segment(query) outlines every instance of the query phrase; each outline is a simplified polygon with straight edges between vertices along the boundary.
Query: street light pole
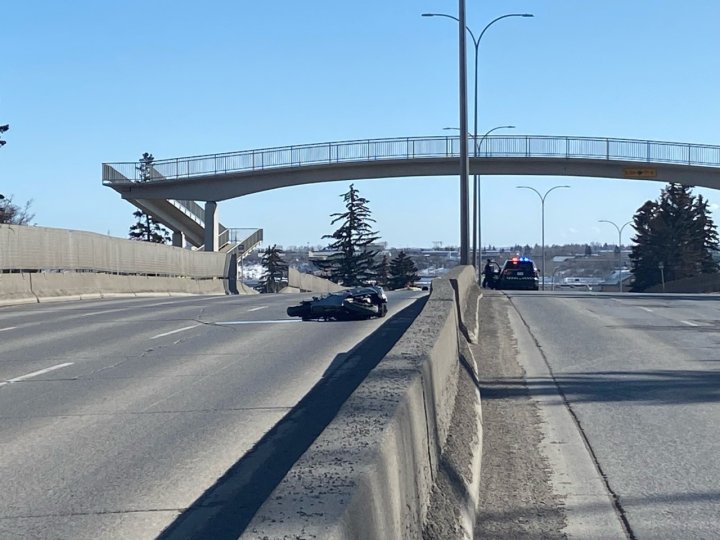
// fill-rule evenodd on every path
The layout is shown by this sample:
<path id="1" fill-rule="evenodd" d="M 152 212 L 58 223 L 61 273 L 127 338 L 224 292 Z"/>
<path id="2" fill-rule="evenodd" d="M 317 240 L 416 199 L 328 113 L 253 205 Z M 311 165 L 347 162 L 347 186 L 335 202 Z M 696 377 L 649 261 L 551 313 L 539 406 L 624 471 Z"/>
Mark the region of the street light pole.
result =
<path id="1" fill-rule="evenodd" d="M 481 250 L 481 242 L 479 242 L 480 232 L 480 223 L 478 217 L 478 210 L 480 198 L 480 194 L 479 190 L 473 192 L 473 198 L 474 202 L 473 209 L 473 237 L 472 256 L 473 266 L 478 270 L 480 266 L 480 262 L 478 258 L 478 244 Z M 493 127 L 485 133 L 478 142 L 476 137 L 469 133 L 466 135 L 473 137 L 475 142 L 474 155 L 476 159 L 479 155 L 481 150 L 482 144 L 489 134 L 500 129 L 513 129 L 517 126 L 507 125 Z M 451 127 L 444 127 L 443 130 L 459 130 L 459 128 Z M 475 178 L 479 180 L 480 175 L 476 173 Z M 479 182 L 474 185 L 479 189 Z"/>
<path id="2" fill-rule="evenodd" d="M 618 233 L 618 256 L 619 288 L 619 292 L 622 292 L 622 254 L 621 250 L 622 240 L 622 230 L 628 225 L 632 224 L 632 222 L 628 221 L 620 227 L 612 221 L 608 220 L 598 220 L 598 222 L 608 223 L 612 225 L 617 229 Z"/>
<path id="3" fill-rule="evenodd" d="M 465 24 L 464 17 L 464 5 L 463 8 L 463 21 L 453 15 L 441 13 L 423 13 L 422 17 L 444 17 L 457 21 L 462 29 L 463 25 L 470 35 L 474 46 L 474 124 L 473 131 L 474 151 L 473 155 L 477 158 L 478 148 L 478 69 L 479 45 L 483 36 L 490 26 L 503 19 L 513 17 L 534 17 L 534 14 L 524 13 L 516 13 L 506 14 L 498 17 L 489 22 L 483 29 L 477 38 L 469 27 Z M 480 201 L 479 192 L 480 188 L 479 181 L 479 175 L 475 174 L 473 184 L 473 255 L 473 264 L 477 267 L 477 260 L 476 256 L 477 248 L 477 242 L 480 232 L 476 235 L 475 231 L 479 231 L 480 225 L 478 218 Z M 461 129 L 461 133 L 467 133 L 467 129 Z M 462 153 L 462 141 L 461 143 L 461 155 Z"/>
<path id="4" fill-rule="evenodd" d="M 545 199 L 550 192 L 556 189 L 563 188 L 571 188 L 567 185 L 557 185 L 559 186 L 554 186 L 546 191 L 544 195 L 542 194 L 534 188 L 529 186 L 516 186 L 516 188 L 525 189 L 529 189 L 535 192 L 539 197 L 541 201 L 541 210 L 542 250 L 542 290 L 545 290 L 545 237 L 544 233 L 545 225 L 545 214 L 544 209 Z"/>
<path id="5" fill-rule="evenodd" d="M 469 264 L 468 234 L 469 230 L 468 217 L 469 203 L 468 199 L 469 165 L 467 137 L 462 136 L 460 140 L 460 258 L 460 265 Z M 462 134 L 467 133 L 467 76 L 466 45 L 465 0 L 459 0 L 458 17 L 459 53 L 459 100 L 460 128 Z"/>

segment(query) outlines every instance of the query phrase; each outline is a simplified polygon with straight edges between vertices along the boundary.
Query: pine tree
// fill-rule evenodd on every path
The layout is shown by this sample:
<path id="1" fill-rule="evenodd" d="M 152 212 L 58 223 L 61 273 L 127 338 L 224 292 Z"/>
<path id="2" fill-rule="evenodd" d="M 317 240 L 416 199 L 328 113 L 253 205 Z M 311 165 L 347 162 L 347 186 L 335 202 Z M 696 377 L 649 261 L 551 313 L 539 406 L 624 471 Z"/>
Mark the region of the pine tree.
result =
<path id="1" fill-rule="evenodd" d="M 712 258 L 712 251 L 718 249 L 718 236 L 716 228 L 709 214 L 708 203 L 702 196 L 695 197 L 691 192 L 691 188 L 680 184 L 670 183 L 663 190 L 658 201 L 648 201 L 635 213 L 633 225 L 636 231 L 635 244 L 632 248 L 630 258 L 635 281 L 633 287 L 633 291 L 642 291 L 661 282 L 660 263 L 664 265 L 664 276 L 666 281 L 671 281 L 694 277 L 703 273 L 718 273 L 718 267 Z"/>
<path id="2" fill-rule="evenodd" d="M 383 287 L 388 286 L 390 273 L 390 264 L 388 255 L 383 255 L 383 256 L 380 262 L 376 267 L 376 280 L 377 284 Z"/>
<path id="3" fill-rule="evenodd" d="M 171 240 L 170 232 L 166 229 L 150 215 L 140 210 L 136 210 L 133 214 L 137 221 L 130 227 L 129 236 L 130 240 L 135 240 L 163 244 L 168 244 Z"/>
<path id="4" fill-rule="evenodd" d="M 401 250 L 395 258 L 390 263 L 390 269 L 389 288 L 393 289 L 406 288 L 419 279 L 417 274 L 418 270 L 413 260 L 409 257 Z"/>
<path id="5" fill-rule="evenodd" d="M 350 287 L 361 285 L 374 278 L 375 257 L 379 251 L 371 248 L 371 244 L 378 240 L 377 232 L 371 230 L 370 222 L 375 222 L 368 207 L 368 200 L 360 196 L 358 191 L 352 183 L 348 192 L 343 195 L 346 211 L 332 214 L 333 219 L 331 225 L 341 221 L 340 227 L 331 235 L 324 235 L 323 238 L 331 238 L 335 240 L 327 248 L 338 252 L 324 261 L 319 261 L 315 263 L 318 267 L 328 273 L 331 280 L 342 285 Z"/>
<path id="6" fill-rule="evenodd" d="M 261 283 L 263 287 L 263 291 L 267 293 L 277 293 L 283 288 L 282 279 L 287 276 L 288 265 L 282 257 L 283 251 L 275 245 L 268 247 L 263 253 L 261 260 L 261 265 L 266 269 L 261 278 Z"/>
<path id="7" fill-rule="evenodd" d="M 168 230 L 163 227 L 160 222 L 156 221 L 151 215 L 147 214 L 141 210 L 137 210 L 133 214 L 137 221 L 130 227 L 129 238 L 133 240 L 137 240 L 155 243 L 166 244 L 171 241 L 171 236 Z M 138 171 L 139 181 L 144 182 L 148 181 L 151 177 L 152 169 L 152 165 L 154 158 L 152 154 L 144 152 L 135 169 Z"/>
<path id="8" fill-rule="evenodd" d="M 641 291 L 660 282 L 657 267 L 658 258 L 655 251 L 656 241 L 656 234 L 652 224 L 657 213 L 658 204 L 652 201 L 647 201 L 636 213 L 633 220 L 633 224 L 636 234 L 629 258 L 631 263 L 631 271 L 634 277 L 633 291 Z"/>
<path id="9" fill-rule="evenodd" d="M 698 243 L 700 257 L 699 262 L 700 272 L 704 274 L 718 272 L 718 266 L 712 256 L 712 252 L 718 250 L 720 246 L 720 241 L 717 229 L 709 215 L 710 211 L 708 205 L 708 201 L 701 196 L 703 195 L 699 195 L 693 207 L 694 212 L 697 217 L 693 224 L 694 225 L 692 233 L 693 238 L 701 238 L 703 243 Z"/>
<path id="10" fill-rule="evenodd" d="M 154 156 L 146 151 L 142 156 L 139 161 L 139 165 L 135 167 L 138 172 L 139 182 L 146 182 L 151 179 L 152 175 L 152 165 L 154 161 Z"/>

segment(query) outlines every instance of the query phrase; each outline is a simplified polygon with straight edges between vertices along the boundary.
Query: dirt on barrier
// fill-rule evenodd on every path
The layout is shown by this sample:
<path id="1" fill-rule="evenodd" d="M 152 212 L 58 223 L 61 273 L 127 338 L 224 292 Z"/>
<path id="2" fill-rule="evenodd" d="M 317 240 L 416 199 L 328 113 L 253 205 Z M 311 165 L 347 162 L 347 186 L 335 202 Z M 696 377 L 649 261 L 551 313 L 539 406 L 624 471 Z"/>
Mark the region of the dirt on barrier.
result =
<path id="1" fill-rule="evenodd" d="M 514 539 L 564 539 L 565 515 L 561 498 L 554 493 L 551 486 L 549 465 L 538 447 L 542 439 L 537 406 L 531 399 L 524 378 L 524 371 L 517 361 L 517 348 L 508 317 L 509 302 L 504 294 L 493 292 L 485 293 L 479 304 L 478 344 L 469 344 L 470 353 L 460 359 L 476 363 L 476 370 L 466 364 L 460 374 L 452 424 L 432 495 L 428 518 L 423 533 L 423 540 L 439 540 L 467 538 L 501 540 Z M 478 504 L 473 531 L 464 530 L 460 510 L 468 501 L 468 490 L 472 455 L 469 449 L 476 445 L 479 437 L 473 404 L 478 388 L 480 392 L 482 412 L 482 458 L 479 493 L 475 494 Z"/>

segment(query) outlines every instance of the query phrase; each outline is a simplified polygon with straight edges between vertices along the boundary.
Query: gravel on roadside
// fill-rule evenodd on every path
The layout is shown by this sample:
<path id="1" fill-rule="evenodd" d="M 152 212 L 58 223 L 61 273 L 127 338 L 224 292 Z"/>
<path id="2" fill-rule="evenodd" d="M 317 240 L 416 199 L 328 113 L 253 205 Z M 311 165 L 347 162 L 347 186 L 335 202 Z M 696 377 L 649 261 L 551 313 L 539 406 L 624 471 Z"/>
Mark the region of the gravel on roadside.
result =
<path id="1" fill-rule="evenodd" d="M 524 371 L 518 362 L 516 341 L 511 333 L 507 310 L 512 309 L 506 296 L 491 290 L 482 297 L 479 308 L 479 344 L 471 346 L 477 366 L 483 414 L 483 450 L 478 511 L 475 527 L 475 539 L 562 539 L 567 537 L 562 531 L 566 524 L 562 498 L 552 491 L 549 466 L 539 447 L 542 437 L 538 407 L 531 398 L 524 380 Z"/>

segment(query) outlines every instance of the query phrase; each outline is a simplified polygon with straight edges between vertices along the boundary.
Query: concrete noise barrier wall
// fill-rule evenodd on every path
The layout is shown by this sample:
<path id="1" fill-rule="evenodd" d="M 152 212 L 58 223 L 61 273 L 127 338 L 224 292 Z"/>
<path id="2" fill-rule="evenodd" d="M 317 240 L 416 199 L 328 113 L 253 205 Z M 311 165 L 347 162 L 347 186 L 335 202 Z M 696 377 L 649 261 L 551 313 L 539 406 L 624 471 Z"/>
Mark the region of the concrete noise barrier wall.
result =
<path id="1" fill-rule="evenodd" d="M 1 224 L 0 229 L 0 270 L 17 272 L 30 271 L 69 271 L 145 275 L 178 276 L 204 279 L 228 276 L 228 255 L 224 253 L 194 251 L 155 243 L 122 239 L 89 232 Z"/>
<path id="2" fill-rule="evenodd" d="M 291 266 L 288 270 L 288 287 L 299 290 L 296 292 L 315 292 L 322 293 L 337 292 L 346 288 L 326 279 L 301 272 Z"/>
<path id="3" fill-rule="evenodd" d="M 447 438 L 456 394 L 459 369 L 459 342 L 458 297 L 463 305 L 476 285 L 473 267 L 459 267 L 444 278 L 435 278 L 429 299 L 422 312 L 396 344 L 343 405 L 335 418 L 297 462 L 255 515 L 241 539 L 283 538 L 368 539 L 422 538 L 422 528 L 427 516 L 432 486 Z"/>
<path id="4" fill-rule="evenodd" d="M 230 290 L 230 278 L 237 269 L 232 267 L 230 255 L 223 253 L 193 251 L 159 244 L 122 239 L 86 232 L 2 224 L 0 228 L 0 304 L 35 302 L 45 299 L 77 299 L 139 294 L 227 294 Z"/>

